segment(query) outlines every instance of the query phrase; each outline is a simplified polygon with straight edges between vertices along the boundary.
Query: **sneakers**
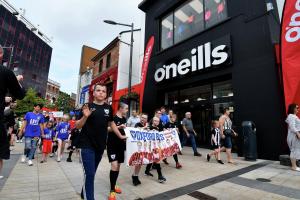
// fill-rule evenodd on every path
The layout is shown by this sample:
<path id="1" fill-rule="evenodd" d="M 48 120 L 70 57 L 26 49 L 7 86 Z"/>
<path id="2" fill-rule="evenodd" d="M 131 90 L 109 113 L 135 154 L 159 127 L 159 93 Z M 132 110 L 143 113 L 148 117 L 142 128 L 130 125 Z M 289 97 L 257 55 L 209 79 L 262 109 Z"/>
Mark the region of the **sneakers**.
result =
<path id="1" fill-rule="evenodd" d="M 54 155 L 52 152 L 49 156 L 49 157 L 53 157 Z"/>
<path id="2" fill-rule="evenodd" d="M 207 156 L 207 161 L 209 162 L 211 157 L 208 153 Z"/>
<path id="3" fill-rule="evenodd" d="M 166 160 L 168 159 L 163 159 L 164 164 L 169 165 L 168 161 Z"/>
<path id="4" fill-rule="evenodd" d="M 194 156 L 196 156 L 201 157 L 202 155 L 200 153 L 196 152 L 195 151 Z"/>
<path id="5" fill-rule="evenodd" d="M 162 176 L 159 176 L 158 178 L 158 182 L 161 183 L 166 182 L 166 178 Z"/>
<path id="6" fill-rule="evenodd" d="M 68 162 L 72 162 L 71 158 L 69 156 L 66 161 Z"/>
<path id="7" fill-rule="evenodd" d="M 182 166 L 179 162 L 177 163 L 176 164 L 176 169 L 181 169 L 182 167 Z"/>
<path id="8" fill-rule="evenodd" d="M 26 159 L 26 156 L 24 155 L 22 155 L 21 162 L 24 163 L 25 163 Z"/>
<path id="9" fill-rule="evenodd" d="M 57 162 L 60 162 L 61 161 L 61 157 L 59 155 L 57 158 Z"/>
<path id="10" fill-rule="evenodd" d="M 33 166 L 33 164 L 32 160 L 28 160 L 28 166 Z"/>
<path id="11" fill-rule="evenodd" d="M 4 178 L 5 177 L 0 175 L 0 180 Z"/>
<path id="12" fill-rule="evenodd" d="M 223 164 L 225 163 L 221 160 L 216 161 L 221 164 Z"/>
<path id="13" fill-rule="evenodd" d="M 136 186 L 142 183 L 140 181 L 138 177 L 138 176 L 132 176 L 132 182 L 134 186 Z"/>
<path id="14" fill-rule="evenodd" d="M 46 161 L 41 160 L 43 161 L 40 161 L 40 163 L 44 163 Z"/>
<path id="15" fill-rule="evenodd" d="M 149 172 L 146 172 L 145 170 L 145 176 L 149 176 L 153 177 L 153 174 Z"/>
<path id="16" fill-rule="evenodd" d="M 116 185 L 115 188 L 115 193 L 120 194 L 122 193 L 122 191 L 120 187 Z"/>
<path id="17" fill-rule="evenodd" d="M 109 200 L 116 200 L 116 193 L 114 192 L 110 192 L 108 199 Z"/>
<path id="18" fill-rule="evenodd" d="M 295 167 L 297 168 L 295 169 L 292 168 L 293 171 L 297 171 L 300 172 L 300 168 L 299 167 Z"/>

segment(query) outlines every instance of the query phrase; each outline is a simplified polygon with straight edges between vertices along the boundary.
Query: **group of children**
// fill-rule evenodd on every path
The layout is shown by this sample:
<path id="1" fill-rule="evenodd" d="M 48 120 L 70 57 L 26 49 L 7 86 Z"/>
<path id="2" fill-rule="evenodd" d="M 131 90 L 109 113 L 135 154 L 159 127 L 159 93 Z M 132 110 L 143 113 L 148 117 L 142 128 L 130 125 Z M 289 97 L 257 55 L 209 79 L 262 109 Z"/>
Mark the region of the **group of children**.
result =
<path id="1" fill-rule="evenodd" d="M 47 161 L 48 156 L 53 157 L 54 153 L 58 154 L 57 155 L 57 162 L 61 161 L 65 148 L 66 143 L 69 143 L 70 148 L 70 152 L 67 161 L 72 162 L 71 158 L 74 148 L 75 139 L 75 135 L 77 135 L 77 131 L 75 129 L 75 117 L 72 118 L 72 120 L 69 120 L 69 116 L 65 114 L 61 119 L 47 119 L 40 113 L 42 105 L 34 105 L 34 109 L 33 112 L 29 112 L 25 115 L 22 127 L 20 131 L 19 136 L 24 134 L 25 142 L 24 154 L 21 160 L 25 164 L 26 158 L 29 166 L 33 165 L 32 159 L 34 159 L 34 155 L 39 143 L 41 148 L 42 154 L 42 159 L 40 163 L 48 162 Z M 71 137 L 72 133 L 74 135 Z M 72 138 L 73 140 L 73 145 L 72 142 Z"/>

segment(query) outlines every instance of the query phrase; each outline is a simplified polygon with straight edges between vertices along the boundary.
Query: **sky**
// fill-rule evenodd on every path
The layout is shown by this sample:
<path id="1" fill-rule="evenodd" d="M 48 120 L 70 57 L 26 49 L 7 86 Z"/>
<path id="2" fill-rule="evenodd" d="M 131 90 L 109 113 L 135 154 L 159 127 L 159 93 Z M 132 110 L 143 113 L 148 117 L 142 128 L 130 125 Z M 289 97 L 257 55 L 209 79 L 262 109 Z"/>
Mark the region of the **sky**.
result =
<path id="1" fill-rule="evenodd" d="M 138 9 L 138 5 L 142 0 L 57 0 L 6 0 L 17 9 L 22 8 L 26 10 L 25 17 L 35 25 L 39 25 L 41 31 L 50 38 L 53 37 L 53 42 L 49 44 L 53 49 L 49 74 L 49 78 L 61 84 L 61 91 L 69 93 L 77 93 L 78 75 L 80 63 L 81 49 L 83 45 L 87 45 L 97 49 L 101 50 L 123 30 L 128 30 L 126 27 L 114 26 L 103 23 L 103 19 L 108 19 L 123 23 L 134 23 L 136 28 L 140 28 L 143 22 L 141 19 L 144 13 Z"/>

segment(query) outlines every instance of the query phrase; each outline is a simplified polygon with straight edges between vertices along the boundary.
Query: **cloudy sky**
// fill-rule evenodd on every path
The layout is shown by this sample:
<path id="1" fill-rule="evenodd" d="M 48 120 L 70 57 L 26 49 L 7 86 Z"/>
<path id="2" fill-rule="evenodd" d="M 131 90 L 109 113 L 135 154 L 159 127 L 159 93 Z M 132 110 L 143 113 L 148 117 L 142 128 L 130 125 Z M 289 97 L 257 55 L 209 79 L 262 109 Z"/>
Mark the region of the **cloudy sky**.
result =
<path id="1" fill-rule="evenodd" d="M 23 8 L 26 10 L 25 17 L 31 21 L 35 25 L 40 25 L 40 30 L 49 37 L 53 37 L 53 42 L 50 44 L 53 49 L 49 77 L 51 79 L 61 83 L 61 90 L 68 93 L 72 92 L 77 93 L 77 88 L 78 74 L 80 62 L 81 49 L 82 45 L 87 45 L 101 50 L 107 44 L 118 35 L 119 32 L 126 29 L 126 27 L 121 27 L 104 24 L 102 21 L 105 19 L 109 19 L 117 21 L 121 23 L 129 23 L 134 22 L 136 28 L 139 28 L 143 22 L 141 18 L 143 14 L 137 7 L 142 0 L 85 0 L 87 1 L 78 0 L 7 0 L 16 8 Z"/>

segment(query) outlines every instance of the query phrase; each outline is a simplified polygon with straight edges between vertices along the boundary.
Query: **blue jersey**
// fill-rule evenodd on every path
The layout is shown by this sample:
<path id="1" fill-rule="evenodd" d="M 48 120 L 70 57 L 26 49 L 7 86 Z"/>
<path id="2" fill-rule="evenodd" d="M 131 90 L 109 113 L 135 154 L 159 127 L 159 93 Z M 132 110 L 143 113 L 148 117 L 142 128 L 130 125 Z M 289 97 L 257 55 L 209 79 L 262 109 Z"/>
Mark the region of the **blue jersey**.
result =
<path id="1" fill-rule="evenodd" d="M 47 128 L 45 129 L 44 130 L 44 135 L 45 135 L 44 139 L 47 140 L 52 140 L 53 134 L 53 130 Z"/>
<path id="2" fill-rule="evenodd" d="M 56 128 L 57 136 L 57 138 L 65 140 L 66 139 L 68 139 L 70 128 L 70 124 L 67 122 L 62 122 L 58 124 Z"/>
<path id="3" fill-rule="evenodd" d="M 40 125 L 44 123 L 44 117 L 40 114 L 38 112 L 38 114 L 31 112 L 27 112 L 24 118 L 25 119 L 27 123 L 25 130 L 25 137 L 40 137 L 41 135 L 41 129 Z"/>

